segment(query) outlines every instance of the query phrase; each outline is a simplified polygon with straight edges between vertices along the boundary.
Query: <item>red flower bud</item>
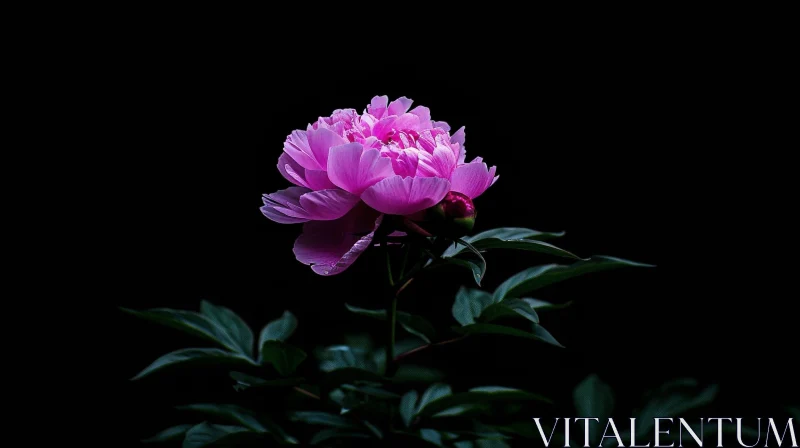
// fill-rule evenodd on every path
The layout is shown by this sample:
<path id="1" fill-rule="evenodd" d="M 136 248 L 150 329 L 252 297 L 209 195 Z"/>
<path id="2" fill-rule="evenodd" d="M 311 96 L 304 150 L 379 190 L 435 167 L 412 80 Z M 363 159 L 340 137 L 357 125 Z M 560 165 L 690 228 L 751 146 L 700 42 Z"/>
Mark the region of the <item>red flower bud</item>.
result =
<path id="1" fill-rule="evenodd" d="M 462 237 L 471 231 L 477 214 L 472 200 L 462 193 L 451 191 L 438 204 L 423 211 L 405 218 L 406 229 L 425 236 L 440 235 L 453 239 Z"/>

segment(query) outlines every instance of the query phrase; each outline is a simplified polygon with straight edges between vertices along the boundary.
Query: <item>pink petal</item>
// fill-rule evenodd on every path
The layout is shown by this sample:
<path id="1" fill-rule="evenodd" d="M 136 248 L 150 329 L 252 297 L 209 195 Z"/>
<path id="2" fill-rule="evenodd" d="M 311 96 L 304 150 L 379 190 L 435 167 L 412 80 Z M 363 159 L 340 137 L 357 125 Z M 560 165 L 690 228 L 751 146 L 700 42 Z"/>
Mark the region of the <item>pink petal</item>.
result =
<path id="1" fill-rule="evenodd" d="M 387 116 L 378 121 L 372 128 L 371 135 L 375 137 L 379 140 L 384 141 L 390 132 L 393 131 L 393 124 L 397 117 L 395 116 Z"/>
<path id="2" fill-rule="evenodd" d="M 442 129 L 427 129 L 420 132 L 417 142 L 417 147 L 432 154 L 434 149 L 437 144 L 437 137 L 447 135 Z"/>
<path id="3" fill-rule="evenodd" d="M 398 116 L 403 114 L 407 112 L 413 102 L 412 100 L 405 97 L 401 97 L 389 104 L 387 113 L 390 115 L 394 115 Z"/>
<path id="4" fill-rule="evenodd" d="M 451 178 L 452 184 L 452 190 L 466 195 L 472 199 L 479 197 L 488 187 L 492 185 L 496 169 L 496 167 L 492 167 L 490 171 L 485 163 L 478 161 L 477 163 L 474 161 L 470 163 L 461 165 L 456 168 Z"/>
<path id="5" fill-rule="evenodd" d="M 359 143 L 351 143 L 331 148 L 328 160 L 328 174 L 332 182 L 339 187 L 355 195 L 359 195 L 367 188 L 387 177 L 393 175 L 391 159 L 387 157 L 381 157 L 380 151 L 376 149 L 366 149 Z"/>
<path id="6" fill-rule="evenodd" d="M 329 181 L 327 173 L 320 170 L 306 170 L 286 153 L 284 153 L 279 158 L 277 167 L 280 173 L 289 181 L 296 185 L 316 190 L 336 188 L 334 184 Z"/>
<path id="7" fill-rule="evenodd" d="M 450 132 L 451 128 L 448 123 L 441 121 L 433 121 L 431 125 L 435 128 L 440 128 L 444 130 L 446 132 Z"/>
<path id="8" fill-rule="evenodd" d="M 319 170 L 306 170 L 305 175 L 308 187 L 315 191 L 318 190 L 335 189 L 336 187 L 330 180 L 328 175 L 325 171 Z"/>
<path id="9" fill-rule="evenodd" d="M 337 189 L 329 189 L 307 193 L 301 196 L 299 201 L 302 208 L 307 214 L 310 220 L 334 220 L 343 216 L 355 206 L 359 200 L 358 196 L 353 195 L 345 191 Z"/>
<path id="10" fill-rule="evenodd" d="M 394 173 L 403 177 L 412 176 L 416 176 L 418 164 L 419 163 L 418 150 L 414 149 L 404 149 L 397 157 L 392 160 L 392 166 Z"/>
<path id="11" fill-rule="evenodd" d="M 320 170 L 321 167 L 314 156 L 312 151 L 309 146 L 307 135 L 306 131 L 295 130 L 287 138 L 284 144 L 284 151 L 303 168 Z"/>
<path id="12" fill-rule="evenodd" d="M 267 218 L 280 223 L 297 223 L 312 220 L 332 220 L 337 219 L 344 215 L 358 203 L 358 197 L 342 190 L 332 189 L 313 191 L 304 187 L 291 187 L 263 196 L 264 206 L 260 209 Z"/>
<path id="13" fill-rule="evenodd" d="M 370 104 L 367 108 L 368 113 L 378 119 L 382 118 L 387 108 L 388 100 L 388 96 L 377 96 L 373 97 Z"/>
<path id="14" fill-rule="evenodd" d="M 424 178 L 420 177 L 403 177 L 396 174 L 381 181 L 364 191 L 361 198 L 367 205 L 383 213 L 395 215 L 408 215 L 430 207 L 440 202 L 450 190 L 450 182 L 446 179 L 431 177 Z"/>
<path id="15" fill-rule="evenodd" d="M 263 215 L 273 221 L 283 224 L 289 224 L 305 222 L 309 219 L 296 217 L 288 214 L 282 211 L 294 204 L 299 204 L 299 200 L 302 195 L 311 191 L 307 188 L 303 187 L 290 187 L 271 194 L 263 195 L 262 199 L 264 204 L 260 209 Z"/>
<path id="16" fill-rule="evenodd" d="M 422 106 L 418 106 L 408 112 L 411 114 L 418 115 L 420 122 L 426 122 L 431 121 L 430 109 L 426 107 Z"/>
<path id="17" fill-rule="evenodd" d="M 419 163 L 417 171 L 417 176 L 428 177 L 438 177 L 450 179 L 452 173 L 456 166 L 456 156 L 451 148 L 440 143 L 434 149 L 432 155 L 424 151 L 419 151 Z"/>
<path id="18" fill-rule="evenodd" d="M 325 170 L 327 166 L 328 153 L 331 147 L 341 145 L 347 143 L 346 139 L 329 129 L 323 128 L 322 127 L 308 133 L 308 140 L 310 148 L 315 158 L 319 165 L 318 169 Z"/>
<path id="19" fill-rule="evenodd" d="M 465 143 L 465 127 L 463 126 L 451 136 L 451 142 L 454 143 L 458 143 L 463 147 Z"/>
<path id="20" fill-rule="evenodd" d="M 305 169 L 286 153 L 283 153 L 279 158 L 277 166 L 278 170 L 285 179 L 294 184 L 303 187 L 307 187 L 304 176 L 299 174 L 300 172 L 304 173 Z"/>
<path id="21" fill-rule="evenodd" d="M 420 123 L 420 120 L 418 116 L 410 113 L 405 113 L 396 118 L 392 126 L 396 130 L 414 130 L 418 128 Z"/>
<path id="22" fill-rule="evenodd" d="M 311 266 L 313 271 L 321 275 L 335 275 L 344 271 L 357 259 L 359 255 L 369 247 L 375 232 L 381 224 L 383 216 L 365 205 L 361 202 L 342 218 L 332 221 L 307 222 L 303 227 L 303 234 L 295 241 L 294 252 L 298 261 Z"/>

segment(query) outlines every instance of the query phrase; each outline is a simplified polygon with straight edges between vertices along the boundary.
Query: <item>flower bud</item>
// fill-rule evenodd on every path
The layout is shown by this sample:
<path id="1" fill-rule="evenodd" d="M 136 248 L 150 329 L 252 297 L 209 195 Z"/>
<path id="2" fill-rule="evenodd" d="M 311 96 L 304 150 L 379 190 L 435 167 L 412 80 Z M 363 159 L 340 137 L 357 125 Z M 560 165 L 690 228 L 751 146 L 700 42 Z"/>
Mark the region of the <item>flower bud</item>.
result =
<path id="1" fill-rule="evenodd" d="M 462 237 L 472 231 L 476 215 L 476 211 L 472 200 L 467 196 L 461 193 L 451 191 L 436 205 L 406 218 L 406 227 L 412 231 L 426 236 L 439 235 L 454 239 Z"/>

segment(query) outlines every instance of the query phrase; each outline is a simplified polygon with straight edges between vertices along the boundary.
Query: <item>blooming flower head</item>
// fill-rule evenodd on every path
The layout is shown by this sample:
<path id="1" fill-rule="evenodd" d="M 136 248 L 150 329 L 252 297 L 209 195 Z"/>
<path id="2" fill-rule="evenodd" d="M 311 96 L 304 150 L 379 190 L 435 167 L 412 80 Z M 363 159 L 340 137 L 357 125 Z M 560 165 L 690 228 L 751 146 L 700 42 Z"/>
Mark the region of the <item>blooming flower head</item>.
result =
<path id="1" fill-rule="evenodd" d="M 464 127 L 451 134 L 448 123 L 432 121 L 429 109 L 423 106 L 410 109 L 413 100 L 403 97 L 391 102 L 384 96 L 375 96 L 361 115 L 352 109 L 335 110 L 330 117 L 322 117 L 304 130 L 296 130 L 288 136 L 278 163 L 278 171 L 295 186 L 263 196 L 262 213 L 271 220 L 283 224 L 304 223 L 303 234 L 295 241 L 294 251 L 298 260 L 311 266 L 315 273 L 332 276 L 343 271 L 370 245 L 384 215 L 408 216 L 437 205 L 451 192 L 475 199 L 497 180 L 495 167 L 490 168 L 478 157 L 465 164 Z"/>

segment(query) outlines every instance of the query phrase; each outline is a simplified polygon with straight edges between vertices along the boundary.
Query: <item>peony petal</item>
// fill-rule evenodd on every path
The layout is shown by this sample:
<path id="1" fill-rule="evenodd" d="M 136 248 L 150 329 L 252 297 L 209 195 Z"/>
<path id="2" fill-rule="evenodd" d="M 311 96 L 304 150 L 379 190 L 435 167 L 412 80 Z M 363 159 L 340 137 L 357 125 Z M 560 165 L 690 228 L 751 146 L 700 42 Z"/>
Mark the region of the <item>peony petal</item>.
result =
<path id="1" fill-rule="evenodd" d="M 430 109 L 424 106 L 417 106 L 408 113 L 413 114 L 419 117 L 420 122 L 427 122 L 431 121 Z"/>
<path id="2" fill-rule="evenodd" d="M 284 144 L 284 151 L 287 154 L 302 167 L 308 169 L 321 169 L 321 167 L 314 156 L 312 151 L 309 145 L 306 131 L 295 130 L 287 138 Z"/>
<path id="3" fill-rule="evenodd" d="M 416 130 L 419 126 L 420 122 L 420 118 L 416 115 L 409 113 L 405 113 L 396 118 L 392 126 L 395 130 L 399 131 L 404 130 Z"/>
<path id="4" fill-rule="evenodd" d="M 279 158 L 277 166 L 278 170 L 285 179 L 294 184 L 303 187 L 308 187 L 304 175 L 300 174 L 305 172 L 305 169 L 286 153 L 283 153 Z"/>
<path id="5" fill-rule="evenodd" d="M 428 129 L 420 131 L 417 141 L 417 147 L 420 149 L 432 154 L 434 149 L 437 145 L 437 141 L 443 136 L 448 135 L 443 130 L 439 129 Z"/>
<path id="6" fill-rule="evenodd" d="M 381 181 L 364 191 L 361 198 L 367 205 L 383 213 L 395 215 L 408 215 L 430 207 L 440 202 L 450 190 L 450 183 L 447 179 L 432 177 L 403 177 L 396 174 Z"/>
<path id="7" fill-rule="evenodd" d="M 388 96 L 376 96 L 372 98 L 370 105 L 367 106 L 367 112 L 376 118 L 379 119 L 383 117 L 386 111 L 388 102 Z"/>
<path id="8" fill-rule="evenodd" d="M 277 167 L 280 173 L 289 181 L 299 186 L 309 188 L 312 190 L 319 190 L 337 188 L 328 178 L 328 174 L 320 170 L 306 170 L 286 153 L 284 153 L 279 158 Z"/>
<path id="9" fill-rule="evenodd" d="M 304 187 L 291 187 L 263 196 L 264 206 L 260 209 L 267 218 L 280 223 L 297 223 L 312 220 L 332 220 L 337 219 L 344 215 L 358 203 L 358 197 L 342 190 L 332 189 L 313 191 Z"/>
<path id="10" fill-rule="evenodd" d="M 336 189 L 336 187 L 330 180 L 328 175 L 325 171 L 319 170 L 306 170 L 305 175 L 306 180 L 308 184 L 308 187 L 315 191 L 320 190 L 332 189 Z"/>
<path id="11" fill-rule="evenodd" d="M 345 191 L 337 189 L 328 189 L 307 193 L 301 196 L 299 200 L 300 207 L 304 210 L 310 220 L 332 220 L 337 219 L 343 216 L 357 204 L 359 200 L 358 196 L 353 195 Z"/>
<path id="12" fill-rule="evenodd" d="M 493 182 L 496 167 L 492 167 L 490 171 L 484 162 L 473 162 L 461 165 L 456 168 L 451 178 L 452 184 L 452 190 L 466 195 L 472 199 L 474 199 L 481 195 Z"/>
<path id="13" fill-rule="evenodd" d="M 397 117 L 395 116 L 387 116 L 378 121 L 373 127 L 371 131 L 371 135 L 375 137 L 381 141 L 385 141 L 387 136 L 390 136 L 390 134 L 393 130 L 393 124 Z"/>
<path id="14" fill-rule="evenodd" d="M 359 143 L 351 143 L 331 148 L 328 160 L 328 174 L 335 185 L 355 195 L 359 195 L 367 188 L 385 178 L 394 174 L 391 159 L 387 157 L 381 157 L 380 151 L 376 149 L 366 149 Z"/>
<path id="15" fill-rule="evenodd" d="M 404 149 L 397 157 L 392 160 L 392 166 L 394 173 L 403 177 L 412 176 L 416 176 L 419 160 L 418 153 L 419 151 L 415 149 Z"/>
<path id="16" fill-rule="evenodd" d="M 465 143 L 465 127 L 463 126 L 451 136 L 451 142 L 454 143 L 458 143 L 463 147 Z"/>
<path id="17" fill-rule="evenodd" d="M 294 204 L 299 204 L 299 200 L 302 195 L 312 191 L 304 187 L 290 187 L 271 194 L 265 194 L 262 198 L 264 204 L 260 209 L 264 216 L 273 221 L 283 224 L 289 224 L 305 222 L 310 219 L 294 216 L 294 213 L 288 214 L 284 212 Z"/>
<path id="18" fill-rule="evenodd" d="M 419 151 L 419 163 L 417 171 L 417 176 L 426 177 L 438 177 L 448 179 L 450 178 L 456 166 L 456 156 L 451 148 L 440 143 L 434 149 L 432 155 L 424 151 Z"/>
<path id="19" fill-rule="evenodd" d="M 401 97 L 396 100 L 390 103 L 387 111 L 388 115 L 394 115 L 399 116 L 407 112 L 413 102 L 412 100 L 405 97 Z"/>
<path id="20" fill-rule="evenodd" d="M 327 166 L 328 153 L 331 147 L 338 146 L 347 143 L 346 139 L 329 129 L 323 128 L 322 127 L 308 133 L 308 143 L 315 159 L 320 167 L 315 169 L 325 170 Z"/>
<path id="21" fill-rule="evenodd" d="M 370 246 L 375 232 L 381 224 L 383 216 L 361 202 L 346 215 L 339 219 L 332 221 L 319 221 L 306 223 L 303 227 L 303 233 L 295 242 L 293 250 L 298 261 L 311 266 L 315 273 L 322 275 L 335 275 L 344 271 Z"/>
<path id="22" fill-rule="evenodd" d="M 440 121 L 433 121 L 431 125 L 435 128 L 440 128 L 444 130 L 445 132 L 449 132 L 451 129 L 450 125 L 446 122 Z"/>

